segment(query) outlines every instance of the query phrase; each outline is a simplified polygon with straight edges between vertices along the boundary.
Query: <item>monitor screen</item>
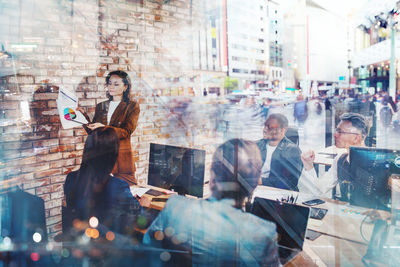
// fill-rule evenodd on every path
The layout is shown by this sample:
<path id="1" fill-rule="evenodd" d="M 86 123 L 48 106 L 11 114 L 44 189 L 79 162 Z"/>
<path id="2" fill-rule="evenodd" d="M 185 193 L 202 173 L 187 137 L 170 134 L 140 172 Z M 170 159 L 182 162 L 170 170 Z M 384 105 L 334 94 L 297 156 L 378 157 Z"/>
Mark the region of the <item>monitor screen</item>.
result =
<path id="1" fill-rule="evenodd" d="M 148 184 L 154 186 L 163 188 L 175 191 L 179 194 L 185 195 L 186 194 L 198 197 L 203 197 L 204 176 L 205 162 L 205 150 L 201 150 L 174 146 L 150 143 L 150 153 L 148 175 Z"/>
<path id="2" fill-rule="evenodd" d="M 388 179 L 391 174 L 400 173 L 400 150 L 365 147 L 350 147 L 350 171 L 352 186 L 350 193 L 350 204 L 371 208 L 389 210 L 390 196 L 390 188 L 388 185 Z"/>
<path id="3" fill-rule="evenodd" d="M 256 197 L 250 211 L 253 214 L 259 217 L 276 223 L 278 236 L 278 245 L 294 249 L 302 249 L 306 232 L 310 209 L 309 207 L 300 206 L 293 204 L 285 203 L 277 201 L 266 199 Z"/>
<path id="4" fill-rule="evenodd" d="M 44 201 L 39 197 L 30 194 L 23 191 L 18 188 L 13 188 L 9 191 L 5 192 L 0 192 L 0 236 L 3 237 L 7 236 L 11 238 L 14 243 L 34 243 L 33 236 L 36 233 L 40 234 L 40 238 L 39 242 L 47 242 L 47 232 L 45 214 Z"/>

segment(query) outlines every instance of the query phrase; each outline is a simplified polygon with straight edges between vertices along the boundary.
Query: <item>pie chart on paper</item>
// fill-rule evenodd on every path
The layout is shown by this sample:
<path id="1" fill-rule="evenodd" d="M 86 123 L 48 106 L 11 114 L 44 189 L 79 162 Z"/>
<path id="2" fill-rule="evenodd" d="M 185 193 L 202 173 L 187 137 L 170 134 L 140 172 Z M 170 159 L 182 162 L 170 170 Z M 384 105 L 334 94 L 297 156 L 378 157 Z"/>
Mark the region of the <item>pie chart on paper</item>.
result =
<path id="1" fill-rule="evenodd" d="M 74 120 L 76 117 L 77 116 L 74 110 L 70 108 L 65 108 L 64 111 L 64 118 L 69 121 Z"/>

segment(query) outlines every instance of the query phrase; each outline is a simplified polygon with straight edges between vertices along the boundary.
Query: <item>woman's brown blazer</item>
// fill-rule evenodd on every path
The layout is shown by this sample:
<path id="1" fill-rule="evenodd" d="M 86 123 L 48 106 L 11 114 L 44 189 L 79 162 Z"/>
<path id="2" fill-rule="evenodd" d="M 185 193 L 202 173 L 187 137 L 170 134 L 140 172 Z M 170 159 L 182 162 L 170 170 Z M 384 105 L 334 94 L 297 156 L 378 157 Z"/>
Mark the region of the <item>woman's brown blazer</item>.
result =
<path id="1" fill-rule="evenodd" d="M 135 176 L 135 168 L 130 139 L 131 135 L 137 127 L 137 122 L 139 117 L 140 109 L 139 104 L 135 101 L 129 101 L 128 103 L 121 101 L 115 110 L 110 120 L 110 124 L 107 124 L 107 115 L 110 101 L 105 101 L 96 105 L 95 114 L 92 123 L 98 122 L 108 126 L 113 127 L 118 135 L 120 142 L 119 154 L 115 165 L 112 172 L 116 176 L 126 181 L 131 185 L 137 183 Z M 91 129 L 84 127 L 89 134 Z"/>

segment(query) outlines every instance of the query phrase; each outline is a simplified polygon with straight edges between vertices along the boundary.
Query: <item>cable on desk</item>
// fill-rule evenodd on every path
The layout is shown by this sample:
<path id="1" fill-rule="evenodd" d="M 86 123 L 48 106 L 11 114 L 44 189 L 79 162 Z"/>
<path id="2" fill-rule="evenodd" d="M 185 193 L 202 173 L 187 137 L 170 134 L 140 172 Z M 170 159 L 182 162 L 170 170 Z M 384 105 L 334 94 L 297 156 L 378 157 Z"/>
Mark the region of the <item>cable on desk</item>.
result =
<path id="1" fill-rule="evenodd" d="M 369 243 L 369 242 L 365 237 L 363 234 L 362 227 L 363 229 L 363 225 L 365 221 L 369 216 L 367 213 L 363 219 L 360 225 L 360 234 L 363 240 L 367 243 Z"/>

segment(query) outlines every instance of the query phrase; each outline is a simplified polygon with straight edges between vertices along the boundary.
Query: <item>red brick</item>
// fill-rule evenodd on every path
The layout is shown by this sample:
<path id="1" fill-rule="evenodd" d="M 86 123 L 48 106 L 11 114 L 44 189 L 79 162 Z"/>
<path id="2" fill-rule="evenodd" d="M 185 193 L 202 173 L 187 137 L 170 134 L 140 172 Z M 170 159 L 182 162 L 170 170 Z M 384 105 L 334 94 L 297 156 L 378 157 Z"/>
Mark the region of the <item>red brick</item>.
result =
<path id="1" fill-rule="evenodd" d="M 64 152 L 63 154 L 63 158 L 65 159 L 70 158 L 74 158 L 81 157 L 82 155 L 82 151 L 78 151 L 74 152 Z"/>
<path id="2" fill-rule="evenodd" d="M 50 233 L 51 236 L 51 233 L 57 234 L 57 233 L 62 231 L 62 224 L 60 223 L 58 223 L 47 227 Z"/>
<path id="3" fill-rule="evenodd" d="M 60 125 L 60 119 L 58 115 L 53 115 L 55 116 L 48 116 L 48 121 L 49 123 L 53 123 L 54 125 L 54 123 L 58 125 L 58 128 L 60 128 L 59 123 Z"/>
<path id="4" fill-rule="evenodd" d="M 50 194 L 45 194 L 39 195 L 38 190 L 38 189 L 42 189 L 40 188 L 36 188 L 36 195 L 43 199 L 44 201 L 48 201 L 51 200 Z"/>
<path id="5" fill-rule="evenodd" d="M 34 100 L 56 100 L 58 97 L 58 93 L 37 93 L 39 94 L 34 94 Z"/>
<path id="6" fill-rule="evenodd" d="M 36 180 L 32 182 L 28 183 L 24 183 L 23 185 L 23 189 L 37 188 L 38 187 L 49 185 L 50 179 L 48 178 L 44 178 L 46 179 L 42 179 Z"/>
<path id="7" fill-rule="evenodd" d="M 63 214 L 62 213 L 62 209 L 61 207 L 57 207 L 55 208 L 49 209 L 49 216 L 54 216 Z"/>
<path id="8" fill-rule="evenodd" d="M 50 169 L 52 170 L 48 170 L 37 172 L 35 172 L 35 178 L 39 178 L 46 177 L 50 176 L 57 175 L 61 174 L 61 169 Z"/>
<path id="9" fill-rule="evenodd" d="M 32 157 L 23 158 L 14 160 L 10 162 L 7 162 L 7 165 L 10 166 L 19 166 L 31 164 L 36 163 L 36 157 L 34 156 L 30 156 Z"/>
<path id="10" fill-rule="evenodd" d="M 61 216 L 59 215 L 55 216 L 52 216 L 47 218 L 46 221 L 47 225 L 51 225 L 61 222 Z M 50 200 L 52 201 L 45 202 L 45 206 L 47 210 L 48 209 L 55 208 L 51 206 L 54 205 L 51 203 L 57 203 L 55 202 L 59 200 Z"/>
<path id="11" fill-rule="evenodd" d="M 59 126 L 58 125 L 48 124 L 46 125 L 40 125 L 36 128 L 36 132 L 40 133 L 41 132 L 58 132 L 59 128 Z"/>
<path id="12" fill-rule="evenodd" d="M 45 133 L 33 133 L 35 134 L 24 135 L 24 139 L 27 140 L 36 140 L 43 139 L 47 137 L 47 134 Z"/>
<path id="13" fill-rule="evenodd" d="M 51 182 L 52 184 L 57 183 L 64 183 L 66 178 L 66 175 L 58 175 L 60 176 L 55 176 L 51 177 Z"/>
<path id="14" fill-rule="evenodd" d="M 32 181 L 34 178 L 34 173 L 27 173 L 25 174 L 21 174 L 17 176 L 14 177 L 14 178 L 19 180 L 23 183 L 28 181 Z"/>
<path id="15" fill-rule="evenodd" d="M 160 134 L 158 133 L 160 133 L 160 129 L 151 129 L 147 130 L 143 130 L 143 135 Z"/>
<path id="16" fill-rule="evenodd" d="M 30 84 L 34 83 L 34 78 L 31 76 L 8 76 L 7 81 L 9 83 L 26 84 Z"/>
<path id="17" fill-rule="evenodd" d="M 48 154 L 41 156 L 37 156 L 37 162 L 44 162 L 42 161 L 46 162 L 62 159 L 62 153 L 50 153 L 52 154 Z"/>
<path id="18" fill-rule="evenodd" d="M 33 109 L 39 109 L 48 108 L 48 101 L 32 101 L 30 104 L 30 108 Z"/>
<path id="19" fill-rule="evenodd" d="M 23 167 L 23 171 L 27 173 L 31 172 L 35 172 L 40 171 L 47 170 L 49 169 L 49 165 L 46 161 L 45 163 L 40 163 L 29 165 Z"/>
<path id="20" fill-rule="evenodd" d="M 62 189 L 61 191 L 51 193 L 51 199 L 57 199 L 62 198 L 64 197 L 64 193 Z M 62 185 L 63 187 L 63 184 Z"/>
<path id="21" fill-rule="evenodd" d="M 80 136 L 76 137 L 74 137 L 60 138 L 59 141 L 61 145 L 69 144 L 82 143 L 82 137 Z"/>
<path id="22" fill-rule="evenodd" d="M 73 171 L 75 171 L 79 169 L 81 167 L 79 166 L 75 166 L 71 167 L 63 168 L 63 174 L 67 174 Z"/>
<path id="23" fill-rule="evenodd" d="M 36 190 L 36 195 L 40 196 L 41 195 L 46 194 L 48 196 L 46 200 L 45 198 L 45 201 L 49 201 L 50 199 L 51 185 L 47 185 L 49 186 L 45 186 L 37 187 Z"/>
<path id="24" fill-rule="evenodd" d="M 62 152 L 71 151 L 75 150 L 75 145 L 58 145 L 60 146 L 53 147 L 50 149 L 50 153 Z"/>
<path id="25" fill-rule="evenodd" d="M 50 163 L 50 169 L 57 168 L 65 167 L 68 166 L 75 165 L 75 159 L 69 159 L 65 160 L 59 160 L 51 162 Z"/>
<path id="26" fill-rule="evenodd" d="M 51 187 L 51 192 L 59 192 L 59 191 L 63 192 L 63 185 L 65 184 L 61 183 L 57 183 L 59 184 L 52 184 Z M 54 199 L 53 196 L 52 199 Z"/>
<path id="27" fill-rule="evenodd" d="M 58 102 L 51 100 L 47 102 L 48 106 L 48 108 L 57 108 L 57 103 Z"/>
<path id="28" fill-rule="evenodd" d="M 33 144 L 34 147 L 42 147 L 55 146 L 59 144 L 59 140 L 57 139 L 50 139 L 52 140 L 47 140 L 35 141 Z"/>

